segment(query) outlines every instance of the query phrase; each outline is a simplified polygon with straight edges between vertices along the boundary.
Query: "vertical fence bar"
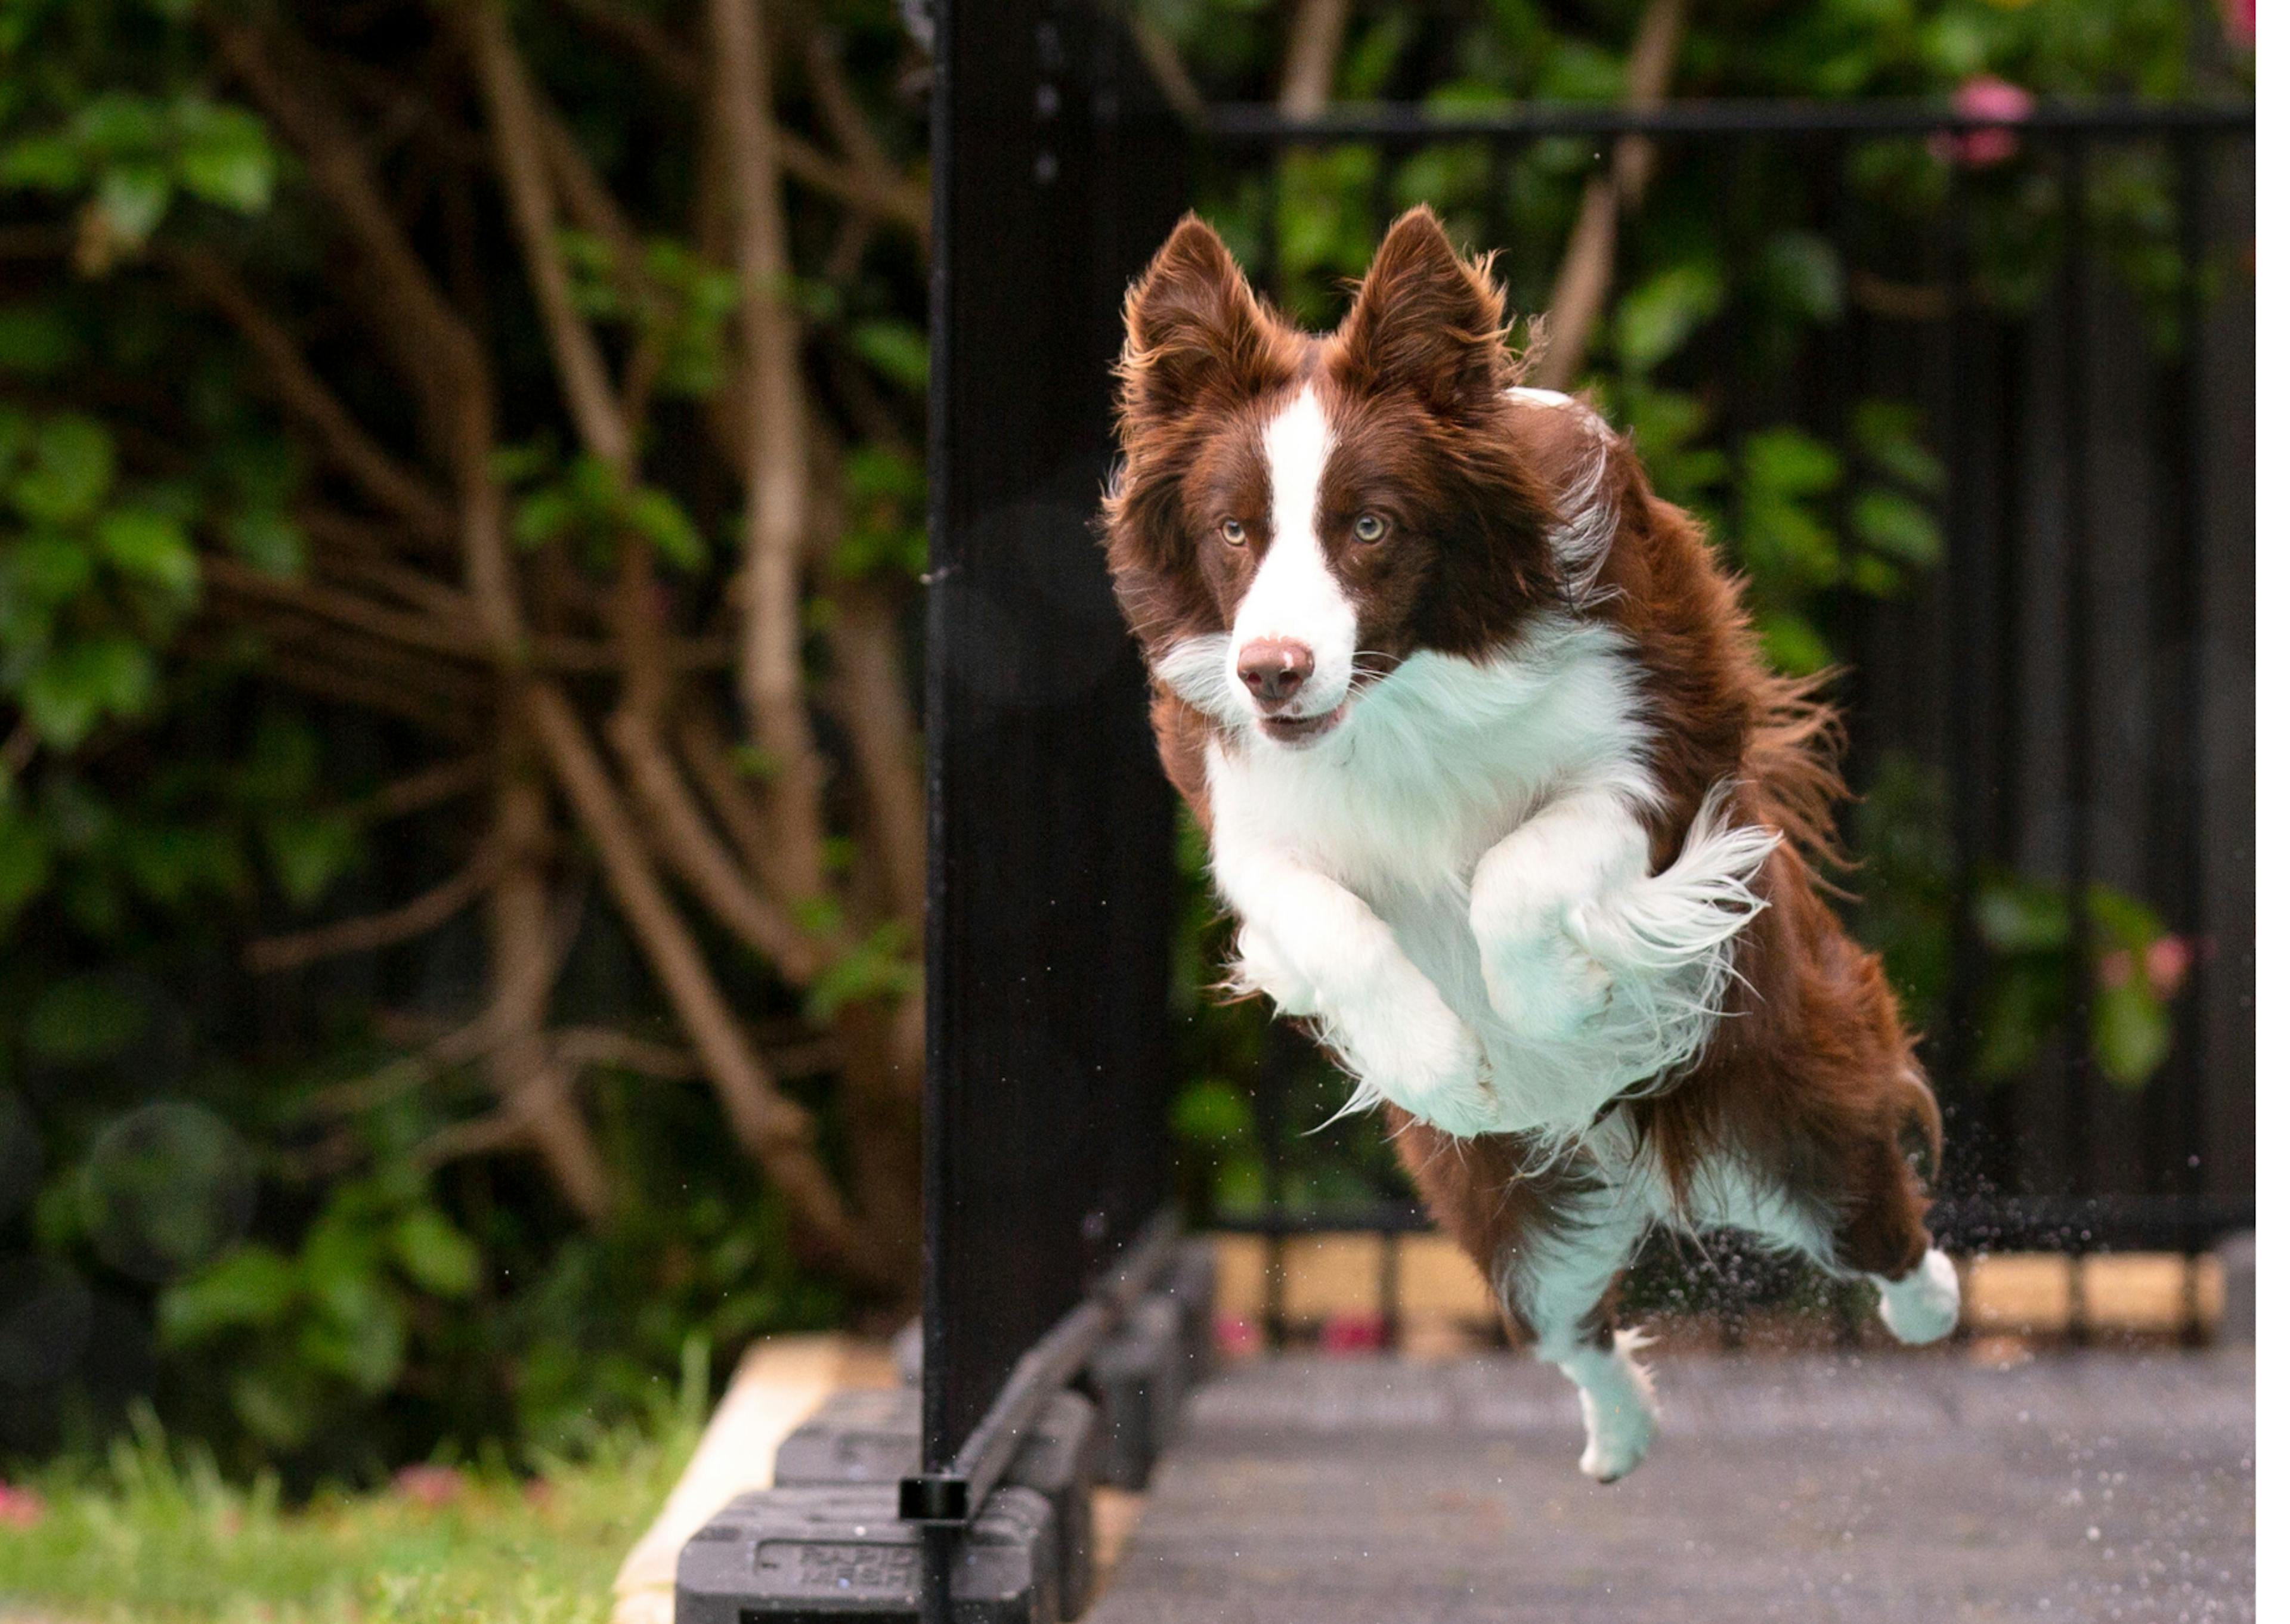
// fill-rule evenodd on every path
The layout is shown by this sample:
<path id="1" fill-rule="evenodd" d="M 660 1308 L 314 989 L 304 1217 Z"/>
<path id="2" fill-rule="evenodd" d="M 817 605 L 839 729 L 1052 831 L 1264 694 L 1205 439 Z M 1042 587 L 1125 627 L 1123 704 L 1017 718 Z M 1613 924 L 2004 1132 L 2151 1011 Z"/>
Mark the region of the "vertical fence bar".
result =
<path id="1" fill-rule="evenodd" d="M 1263 1031 L 1257 1084 L 1253 1100 L 1253 1119 L 1263 1177 L 1265 1257 L 1264 1332 L 1267 1348 L 1277 1349 L 1286 1340 L 1285 1279 L 1286 1206 L 1285 1191 L 1287 1110 L 1299 1040 L 1292 1036 L 1286 1025 L 1268 1012 Z"/>
<path id="2" fill-rule="evenodd" d="M 1943 780 L 1951 829 L 1950 951 L 1941 1054 L 1948 1090 L 1964 1116 L 1985 1129 L 1987 1097 L 1977 1092 L 1974 1080 L 1975 986 L 1982 958 L 1973 908 L 1977 865 L 1983 853 L 1979 723 L 1989 609 L 1982 572 L 1984 553 L 1976 544 L 1979 499 L 1968 475 L 1975 465 L 1975 365 L 1964 174 L 1952 173 L 1945 199 L 1942 236 L 1948 373 L 1947 484 L 1943 487 L 1949 697 L 1943 751 Z M 1984 1132 L 1976 1142 L 1976 1162 L 1983 1164 L 1993 1152 Z"/>
<path id="3" fill-rule="evenodd" d="M 2181 280 L 2177 303 L 2180 355 L 2176 373 L 2177 420 L 2177 684 L 2182 717 L 2162 719 L 2184 750 L 2179 780 L 2175 858 L 2186 906 L 2177 927 L 2191 948 L 2179 1012 L 2180 1140 L 2182 1161 L 2173 1180 L 2192 1210 L 2208 1181 L 2204 1092 L 2209 1084 L 2206 984 L 2202 948 L 2206 941 L 2205 844 L 2206 700 L 2201 624 L 2206 596 L 2204 563 L 2208 548 L 2204 481 L 2210 425 L 2204 356 L 2204 272 L 2208 252 L 2207 160 L 2216 143 L 2190 130 L 2177 134 L 2174 143 Z M 2198 1276 L 2191 1262 L 2184 1276 L 2184 1320 L 2190 1342 L 2201 1338 Z M 2183 1243 L 2190 1252 L 2208 1238 L 2190 1235 Z"/>
<path id="4" fill-rule="evenodd" d="M 2064 867 L 2070 924 L 2070 982 L 2065 1143 L 2069 1194 L 2088 1195 L 2092 1179 L 2089 1122 L 2094 1068 L 2090 1043 L 2092 932 L 2089 907 L 2093 776 L 2090 637 L 2092 598 L 2087 340 L 2089 332 L 2086 143 L 2079 133 L 2070 133 L 2062 144 L 2062 261 L 2059 291 L 2058 366 L 2064 579 Z M 2070 1275 L 2070 1333 L 2079 1338 L 2088 1332 L 2081 1262 L 2084 1230 L 2070 1238 L 2078 1259 Z"/>

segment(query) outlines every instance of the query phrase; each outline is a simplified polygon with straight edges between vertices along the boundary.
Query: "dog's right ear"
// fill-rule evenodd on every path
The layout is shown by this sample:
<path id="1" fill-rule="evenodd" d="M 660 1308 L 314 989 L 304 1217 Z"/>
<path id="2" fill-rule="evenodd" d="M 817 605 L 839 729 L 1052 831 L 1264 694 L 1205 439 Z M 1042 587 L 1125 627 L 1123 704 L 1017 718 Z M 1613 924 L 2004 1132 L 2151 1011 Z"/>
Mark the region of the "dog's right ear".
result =
<path id="1" fill-rule="evenodd" d="M 1119 366 L 1124 420 L 1175 412 L 1210 399 L 1238 401 L 1277 381 L 1281 331 L 1261 310 L 1236 262 L 1213 228 L 1190 212 L 1177 226 L 1144 274 L 1131 286 L 1125 303 L 1126 338 Z"/>

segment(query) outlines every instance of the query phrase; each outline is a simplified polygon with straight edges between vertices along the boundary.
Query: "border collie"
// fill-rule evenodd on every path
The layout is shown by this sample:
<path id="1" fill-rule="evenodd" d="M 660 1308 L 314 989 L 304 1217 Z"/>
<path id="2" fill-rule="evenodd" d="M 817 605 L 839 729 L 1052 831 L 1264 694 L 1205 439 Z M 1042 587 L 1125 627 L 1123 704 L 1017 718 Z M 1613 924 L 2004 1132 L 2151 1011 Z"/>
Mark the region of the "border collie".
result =
<path id="1" fill-rule="evenodd" d="M 1123 463 L 1105 498 L 1104 538 L 1120 601 L 1154 673 L 1153 723 L 1165 770 L 1210 836 L 1213 881 L 1238 922 L 1232 985 L 1307 1021 L 1358 1083 L 1351 1109 L 1380 1101 L 1426 1204 L 1484 1270 L 1509 1327 L 1579 1386 L 1588 1436 L 1581 1470 L 1611 1482 L 1641 1461 L 1654 1429 L 1652 1384 L 1613 1318 L 1613 1283 L 1651 1228 L 1731 1227 L 1878 1286 L 1884 1321 L 1909 1343 L 1946 1335 L 1958 1311 L 1955 1270 L 1931 1242 L 1904 1135 L 1938 1162 L 1940 1118 L 1877 958 L 1851 941 L 1819 892 L 1814 865 L 1834 856 L 1834 713 L 1764 664 L 1732 578 L 1687 515 L 1653 495 L 1629 444 L 1579 400 L 1520 387 L 1502 290 L 1419 207 L 1392 226 L 1336 332 L 1308 336 L 1260 304 L 1213 228 L 1189 216 L 1127 295 L 1118 409 Z"/>

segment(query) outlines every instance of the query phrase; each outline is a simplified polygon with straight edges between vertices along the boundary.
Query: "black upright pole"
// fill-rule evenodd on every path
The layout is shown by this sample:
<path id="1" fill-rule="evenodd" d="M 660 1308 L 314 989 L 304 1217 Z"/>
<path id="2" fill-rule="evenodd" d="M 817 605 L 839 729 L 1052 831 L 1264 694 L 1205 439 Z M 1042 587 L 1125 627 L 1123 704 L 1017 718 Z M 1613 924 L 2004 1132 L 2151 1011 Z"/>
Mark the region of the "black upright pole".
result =
<path id="1" fill-rule="evenodd" d="M 1110 367 L 1118 349 L 1120 294 L 1183 204 L 1187 147 L 1137 62 L 1124 22 L 1095 0 L 937 0 L 933 7 L 933 209 L 925 709 L 930 851 L 927 895 L 921 1473 L 901 1504 L 914 1521 L 955 1524 L 978 1513 L 1008 1450 L 976 1447 L 989 1413 L 1013 1414 L 1010 1385 L 1061 1362 L 1027 1357 L 1082 1303 L 1099 1269 L 1141 1234 L 1167 1198 L 1168 955 L 1173 887 L 1171 804 L 1151 747 L 1141 668 L 1115 604 L 1093 527 L 1112 453 Z M 923 1546 L 923 1617 L 946 1619 L 954 1534 L 934 1529 Z"/>

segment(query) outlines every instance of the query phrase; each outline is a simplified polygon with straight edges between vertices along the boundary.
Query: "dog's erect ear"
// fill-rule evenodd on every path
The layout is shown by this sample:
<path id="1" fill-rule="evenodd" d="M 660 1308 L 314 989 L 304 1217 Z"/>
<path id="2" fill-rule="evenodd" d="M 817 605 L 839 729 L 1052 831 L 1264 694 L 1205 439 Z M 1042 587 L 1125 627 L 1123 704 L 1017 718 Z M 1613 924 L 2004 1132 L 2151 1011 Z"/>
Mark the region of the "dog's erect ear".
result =
<path id="1" fill-rule="evenodd" d="M 1125 420 L 1184 410 L 1206 399 L 1239 400 L 1278 381 L 1285 332 L 1261 310 L 1244 276 L 1214 229 L 1189 212 L 1177 226 L 1143 275 L 1131 286 L 1125 305 L 1126 338 L 1119 368 Z"/>
<path id="2" fill-rule="evenodd" d="M 1418 205 L 1392 225 L 1372 263 L 1352 308 L 1334 338 L 1330 370 L 1363 392 L 1410 388 L 1437 408 L 1449 409 L 1490 403 L 1517 370 L 1508 342 L 1509 325 L 1501 289 L 1490 275 L 1486 260 L 1466 260 L 1458 255 L 1429 206 Z"/>

